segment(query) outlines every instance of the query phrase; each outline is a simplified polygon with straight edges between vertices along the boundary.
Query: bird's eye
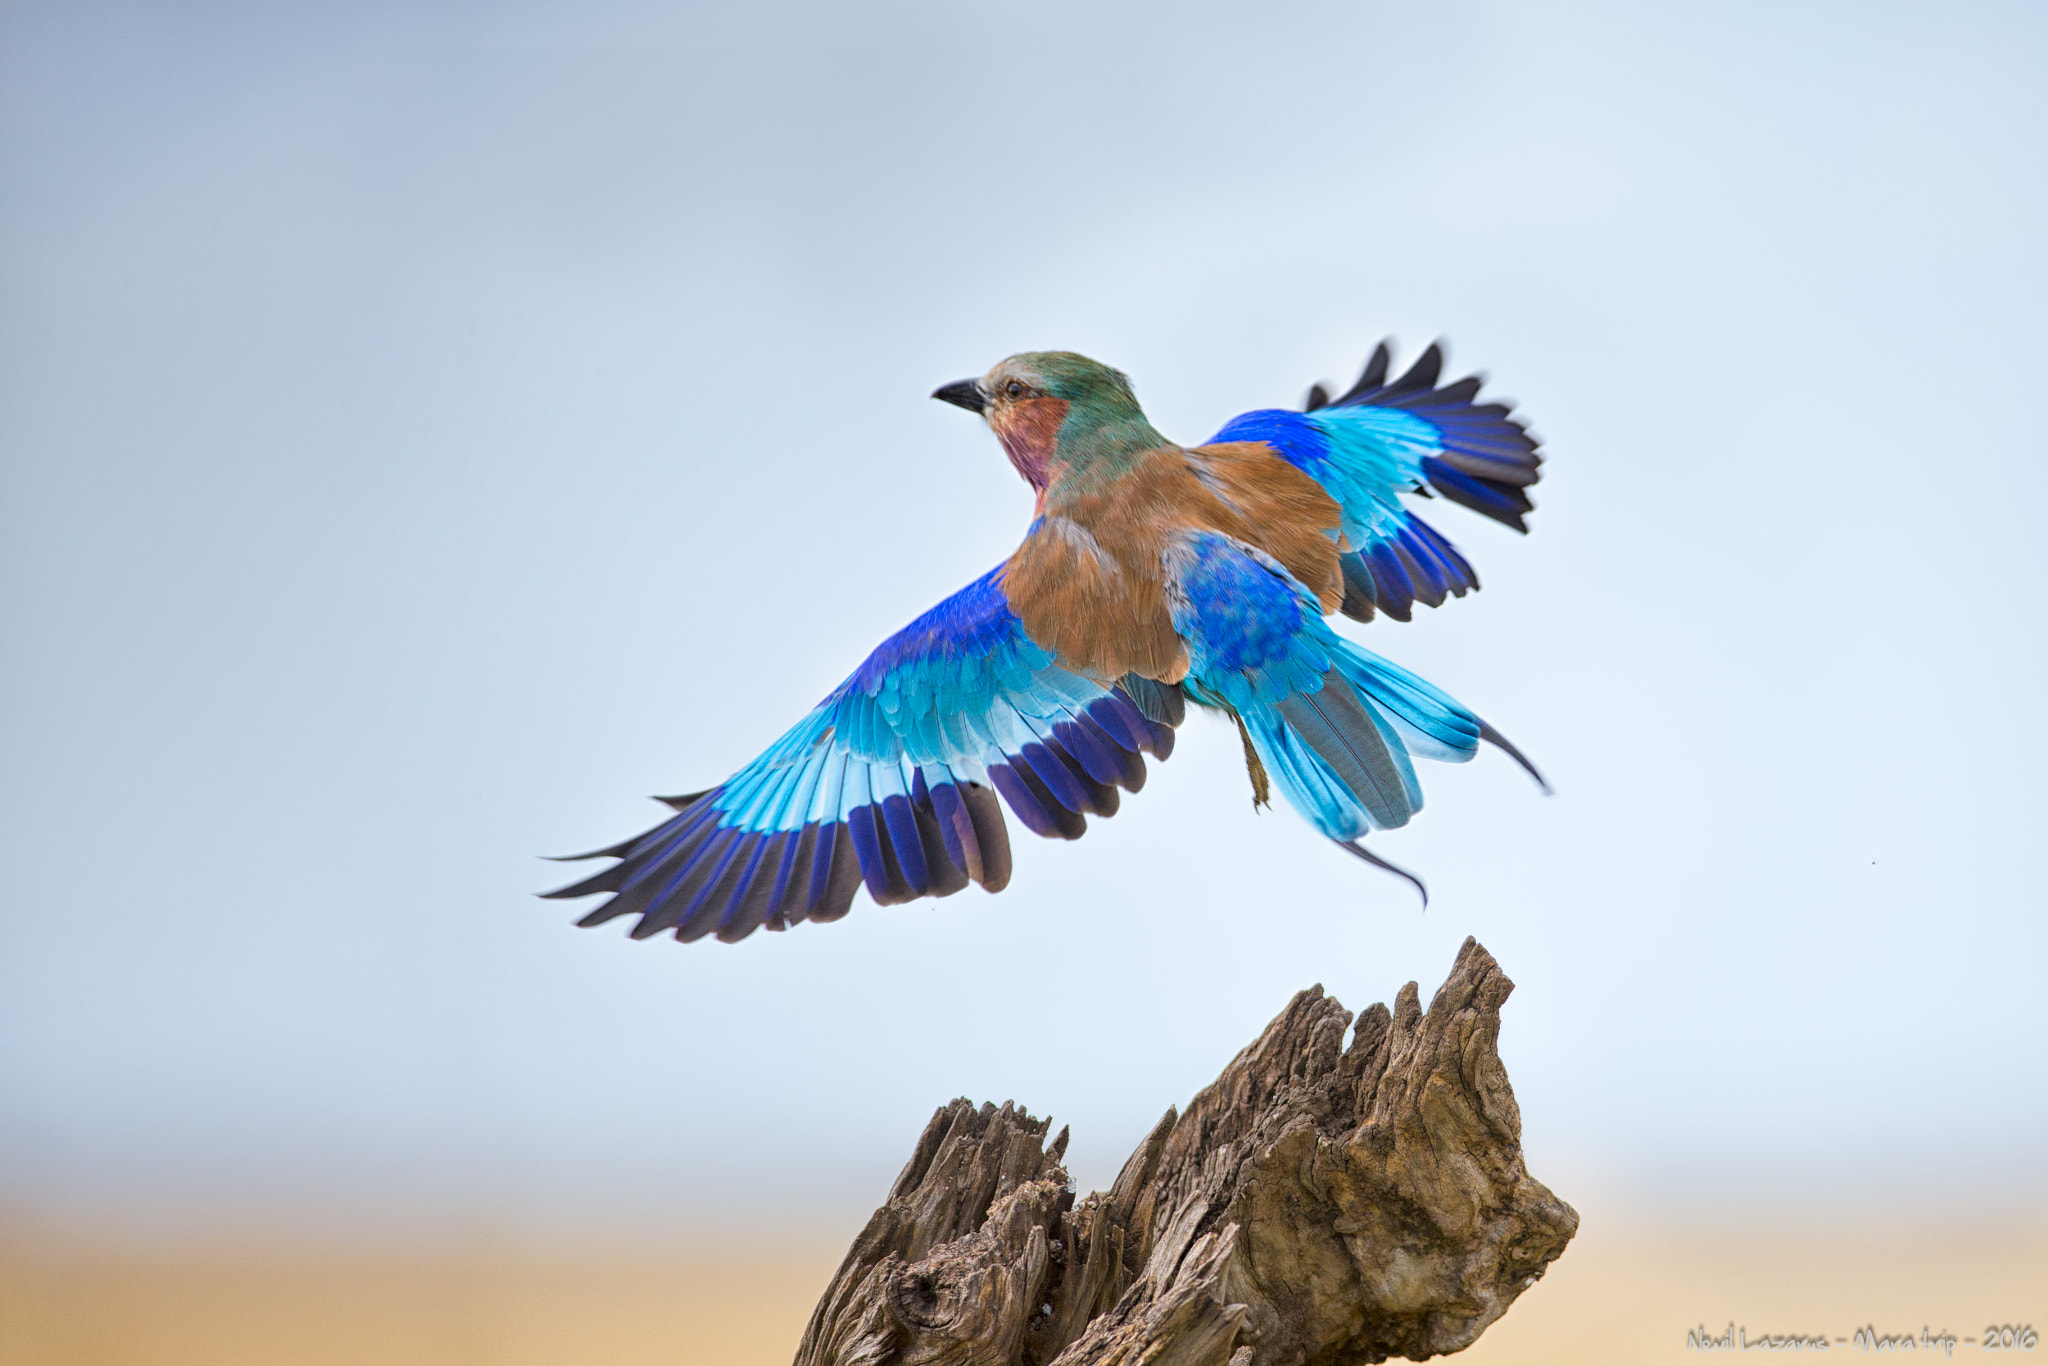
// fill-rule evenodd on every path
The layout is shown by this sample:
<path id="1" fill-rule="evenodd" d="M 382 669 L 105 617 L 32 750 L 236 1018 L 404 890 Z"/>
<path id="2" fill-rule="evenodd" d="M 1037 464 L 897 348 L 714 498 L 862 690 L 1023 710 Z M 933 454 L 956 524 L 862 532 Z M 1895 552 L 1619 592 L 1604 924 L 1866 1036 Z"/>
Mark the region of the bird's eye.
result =
<path id="1" fill-rule="evenodd" d="M 1014 400 L 1022 398 L 1026 393 L 1026 387 L 1020 382 L 1013 379 L 1006 384 L 1005 393 L 1007 397 Z"/>

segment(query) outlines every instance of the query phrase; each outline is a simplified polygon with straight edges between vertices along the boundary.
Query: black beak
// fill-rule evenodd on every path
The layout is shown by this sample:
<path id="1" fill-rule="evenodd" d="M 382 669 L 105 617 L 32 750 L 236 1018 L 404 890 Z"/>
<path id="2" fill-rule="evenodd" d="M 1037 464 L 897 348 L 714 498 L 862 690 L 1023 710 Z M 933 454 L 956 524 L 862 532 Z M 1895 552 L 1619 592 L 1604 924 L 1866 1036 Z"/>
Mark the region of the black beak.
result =
<path id="1" fill-rule="evenodd" d="M 969 379 L 953 382 L 934 390 L 930 396 L 978 414 L 984 413 L 986 406 L 986 400 L 976 380 Z"/>

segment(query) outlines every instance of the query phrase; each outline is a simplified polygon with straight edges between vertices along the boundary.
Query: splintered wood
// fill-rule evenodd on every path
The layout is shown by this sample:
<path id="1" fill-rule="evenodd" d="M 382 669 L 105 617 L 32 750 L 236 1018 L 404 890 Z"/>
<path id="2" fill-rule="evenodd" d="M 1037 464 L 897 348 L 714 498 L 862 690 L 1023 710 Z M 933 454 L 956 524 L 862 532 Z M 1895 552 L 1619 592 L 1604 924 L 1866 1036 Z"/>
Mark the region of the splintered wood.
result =
<path id="1" fill-rule="evenodd" d="M 1045 1146 L 1048 1125 L 1016 1107 L 955 1101 L 935 1114 L 887 1199 L 860 1234 L 811 1317 L 796 1366 L 1345 1366 L 1401 1356 L 1418 1360 L 1468 1347 L 1560 1255 L 1576 1230 L 1579 1216 L 1525 1170 L 1518 1109 L 1496 1050 L 1500 1009 L 1513 987 L 1487 952 L 1469 938 L 1425 1014 L 1412 982 L 1387 1006 L 1354 1017 L 1318 987 L 1303 992 L 1181 1113 L 1170 1108 L 1109 1189 L 1076 1201 L 1063 1166 L 1066 1131 Z"/>

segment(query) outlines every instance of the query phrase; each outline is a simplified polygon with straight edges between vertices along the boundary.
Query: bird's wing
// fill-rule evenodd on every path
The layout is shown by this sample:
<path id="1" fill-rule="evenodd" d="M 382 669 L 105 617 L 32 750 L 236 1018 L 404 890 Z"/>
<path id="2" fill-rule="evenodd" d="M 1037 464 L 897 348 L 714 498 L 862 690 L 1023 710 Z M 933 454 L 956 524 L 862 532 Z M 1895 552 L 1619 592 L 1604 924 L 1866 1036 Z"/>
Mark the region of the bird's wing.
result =
<path id="1" fill-rule="evenodd" d="M 1443 351 L 1433 343 L 1399 379 L 1387 380 L 1391 349 L 1382 341 L 1353 387 L 1332 401 L 1320 385 L 1311 390 L 1306 411 L 1258 410 L 1232 418 L 1211 442 L 1263 441 L 1322 484 L 1342 509 L 1347 553 L 1343 557 L 1346 615 L 1369 620 L 1376 609 L 1405 622 L 1415 600 L 1433 606 L 1478 587 L 1477 574 L 1456 547 L 1402 503 L 1401 494 L 1436 494 L 1523 532 L 1532 506 L 1526 490 L 1540 478 L 1538 445 L 1506 404 L 1475 402 L 1482 382 L 1476 375 L 1438 388 Z"/>
<path id="2" fill-rule="evenodd" d="M 683 942 L 714 934 L 722 940 L 844 915 L 862 882 L 880 905 L 951 894 L 973 880 L 996 892 L 1009 880 L 1010 851 L 996 792 L 1027 827 L 1042 835 L 1078 839 L 1088 814 L 1113 815 L 1120 787 L 1136 792 L 1146 776 L 1141 753 L 1170 754 L 1180 694 L 1140 680 L 1108 687 L 1066 670 L 1026 635 L 997 582 L 998 569 L 955 594 L 881 645 L 860 668 L 767 751 L 718 788 L 669 800 L 679 814 L 643 834 L 578 858 L 608 856 L 620 861 L 589 879 L 543 894 L 558 899 L 610 893 L 580 924 L 588 926 L 637 912 L 636 939 L 671 930 Z"/>

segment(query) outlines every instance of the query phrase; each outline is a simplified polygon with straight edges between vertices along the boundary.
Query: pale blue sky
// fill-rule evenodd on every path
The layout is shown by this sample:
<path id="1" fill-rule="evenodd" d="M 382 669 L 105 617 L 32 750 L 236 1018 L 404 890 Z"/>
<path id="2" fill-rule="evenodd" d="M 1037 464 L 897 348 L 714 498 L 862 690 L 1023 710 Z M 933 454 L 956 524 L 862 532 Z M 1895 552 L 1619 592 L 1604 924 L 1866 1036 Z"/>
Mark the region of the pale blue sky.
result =
<path id="1" fill-rule="evenodd" d="M 837 1227 L 878 1200 L 931 1108 L 957 1094 L 1020 1101 L 1074 1125 L 1077 1176 L 1100 1183 L 1167 1104 L 1182 1102 L 1302 986 L 1319 980 L 1354 1009 L 1441 976 L 1473 932 L 1519 982 L 1502 1037 L 1536 1172 L 1582 1204 L 1888 1207 L 1995 1216 L 2048 1199 L 2043 568 L 2048 18 L 2034 5 L 570 5 L 10 6 L 0 18 L 0 568 L 8 648 L 0 665 L 0 1215 L 157 1228 L 282 1225 L 672 1233 L 758 1214 Z M 1552 457 L 1528 540 L 1448 509 L 1436 521 L 1479 565 L 1483 594 L 1357 637 L 1447 687 L 1513 735 L 1557 782 L 1546 800 L 1500 758 L 1425 772 L 1430 809 L 1379 847 L 1431 880 L 1429 912 L 1280 812 L 1253 816 L 1232 730 L 1196 721 L 1145 792 L 1079 844 L 1021 843 L 1011 891 L 880 910 L 735 946 L 635 944 L 528 895 L 562 875 L 533 856 L 608 843 L 657 817 L 642 795 L 711 784 L 770 741 L 890 631 L 1008 553 L 1030 503 L 985 430 L 925 394 L 1019 349 L 1070 347 L 1124 368 L 1161 429 L 1184 441 L 1354 369 L 1383 333 L 1414 350 L 1434 336 L 1523 405 Z"/>

